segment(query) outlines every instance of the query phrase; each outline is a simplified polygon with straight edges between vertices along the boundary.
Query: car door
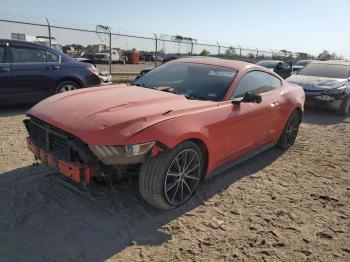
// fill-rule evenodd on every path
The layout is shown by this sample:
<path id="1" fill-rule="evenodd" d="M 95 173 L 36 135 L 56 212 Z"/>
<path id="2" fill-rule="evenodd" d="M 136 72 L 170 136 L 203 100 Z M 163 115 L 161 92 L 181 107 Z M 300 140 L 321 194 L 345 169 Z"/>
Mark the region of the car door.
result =
<path id="1" fill-rule="evenodd" d="M 51 55 L 52 52 L 50 52 L 43 48 L 18 44 L 11 45 L 12 56 L 11 65 L 13 97 L 18 103 L 27 103 L 36 102 L 53 94 L 53 90 L 56 84 L 55 79 L 57 72 L 60 68 L 58 64 L 60 55 L 56 54 Z M 56 62 L 50 62 L 51 56 L 55 56 Z"/>
<path id="2" fill-rule="evenodd" d="M 241 78 L 234 91 L 232 98 L 236 98 L 243 97 L 248 92 L 261 95 L 262 99 L 262 103 L 247 103 L 243 102 L 239 104 L 233 104 L 231 113 L 228 120 L 230 122 L 229 126 L 232 136 L 229 142 L 229 147 L 231 158 L 235 158 L 262 145 L 270 142 L 271 135 L 270 133 L 273 128 L 276 117 L 275 107 L 278 105 L 278 101 L 275 90 L 272 85 L 276 85 L 276 83 L 271 84 L 271 74 L 257 70 L 249 72 Z M 274 77 L 278 81 L 280 86 L 281 81 Z"/>
<path id="3" fill-rule="evenodd" d="M 6 42 L 0 42 L 0 105 L 2 104 L 11 102 L 12 95 L 11 80 L 10 64 L 8 60 L 8 43 Z"/>

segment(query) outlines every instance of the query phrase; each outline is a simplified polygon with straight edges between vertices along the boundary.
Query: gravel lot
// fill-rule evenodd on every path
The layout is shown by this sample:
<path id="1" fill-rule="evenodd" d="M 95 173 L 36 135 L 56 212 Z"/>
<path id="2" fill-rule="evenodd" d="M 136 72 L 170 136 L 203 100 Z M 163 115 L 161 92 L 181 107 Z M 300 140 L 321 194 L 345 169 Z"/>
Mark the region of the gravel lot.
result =
<path id="1" fill-rule="evenodd" d="M 42 165 L 32 166 L 33 158 L 25 146 L 26 133 L 22 124 L 24 108 L 1 108 L 0 116 L 0 261 L 232 261 L 350 261 L 350 118 L 342 118 L 327 112 L 306 112 L 296 144 L 286 152 L 276 148 L 271 149 L 223 174 L 202 184 L 198 193 L 182 208 L 168 212 L 161 212 L 150 207 L 139 196 L 136 179 L 129 179 L 113 188 L 96 188 L 91 191 L 83 191 L 65 181 Z"/>
<path id="2" fill-rule="evenodd" d="M 139 73 L 141 70 L 150 68 L 154 68 L 154 62 L 143 62 L 139 64 L 124 64 L 126 65 L 120 64 L 112 64 L 112 73 Z M 96 65 L 99 71 L 109 71 L 109 65 L 103 64 L 98 64 Z"/>

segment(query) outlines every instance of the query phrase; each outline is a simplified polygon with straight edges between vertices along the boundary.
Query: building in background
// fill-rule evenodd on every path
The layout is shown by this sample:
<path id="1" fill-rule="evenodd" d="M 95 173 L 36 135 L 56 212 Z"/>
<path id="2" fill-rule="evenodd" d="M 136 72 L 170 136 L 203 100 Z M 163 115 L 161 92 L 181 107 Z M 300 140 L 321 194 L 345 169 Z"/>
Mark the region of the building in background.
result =
<path id="1" fill-rule="evenodd" d="M 40 44 L 47 45 L 45 46 L 50 46 L 50 37 L 46 36 L 35 36 L 27 34 L 17 33 L 11 33 L 11 39 L 16 40 L 28 41 L 33 42 Z M 52 47 L 61 51 L 62 51 L 62 45 L 58 43 L 54 37 L 51 37 L 51 47 Z"/>
<path id="2" fill-rule="evenodd" d="M 36 41 L 36 36 L 26 34 L 18 33 L 11 33 L 11 39 L 16 40 L 28 41 L 32 42 Z"/>

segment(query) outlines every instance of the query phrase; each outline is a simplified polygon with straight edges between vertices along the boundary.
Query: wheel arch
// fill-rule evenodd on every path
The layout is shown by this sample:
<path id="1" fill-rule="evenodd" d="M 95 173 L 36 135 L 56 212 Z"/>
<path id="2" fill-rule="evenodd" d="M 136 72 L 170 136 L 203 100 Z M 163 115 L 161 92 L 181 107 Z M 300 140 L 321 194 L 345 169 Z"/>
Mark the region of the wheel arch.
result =
<path id="1" fill-rule="evenodd" d="M 62 78 L 57 79 L 56 84 L 56 88 L 63 82 L 67 81 L 71 81 L 74 82 L 79 85 L 79 89 L 80 88 L 84 87 L 84 85 L 82 81 L 78 78 L 73 76 L 63 76 L 65 77 L 60 77 Z"/>
<path id="2" fill-rule="evenodd" d="M 295 111 L 297 111 L 299 113 L 300 117 L 300 122 L 302 122 L 303 115 L 303 111 L 301 107 L 300 106 L 296 106 L 290 114 L 290 115 Z"/>
<path id="3" fill-rule="evenodd" d="M 209 155 L 208 148 L 206 144 L 202 139 L 198 138 L 190 138 L 188 139 L 183 141 L 178 144 L 184 143 L 188 141 L 195 143 L 200 149 L 202 153 L 203 161 L 203 171 L 202 175 L 201 180 L 204 180 L 206 176 L 208 168 L 209 160 Z"/>
<path id="4" fill-rule="evenodd" d="M 194 133 L 189 133 L 171 140 L 159 140 L 158 142 L 164 145 L 166 148 L 171 149 L 183 143 L 190 141 L 195 143 L 200 149 L 202 153 L 204 163 L 203 168 L 202 181 L 206 177 L 208 170 L 209 165 L 210 167 L 210 149 L 209 140 L 204 134 L 197 132 L 192 132 Z"/>

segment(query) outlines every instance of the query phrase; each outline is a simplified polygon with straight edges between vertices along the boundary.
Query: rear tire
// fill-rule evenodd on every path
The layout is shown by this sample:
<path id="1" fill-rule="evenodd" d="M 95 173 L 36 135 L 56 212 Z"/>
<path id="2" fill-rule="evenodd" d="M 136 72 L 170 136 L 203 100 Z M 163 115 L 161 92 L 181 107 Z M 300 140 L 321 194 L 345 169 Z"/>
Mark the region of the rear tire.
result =
<path id="1" fill-rule="evenodd" d="M 298 133 L 299 128 L 301 121 L 301 115 L 299 111 L 295 110 L 293 112 L 288 119 L 282 134 L 278 142 L 278 146 L 282 147 L 282 148 L 286 149 L 292 146 L 294 143 Z"/>
<path id="2" fill-rule="evenodd" d="M 75 82 L 73 81 L 64 81 L 60 83 L 57 87 L 55 91 L 55 94 L 61 93 L 69 91 L 75 90 L 81 87 Z"/>
<path id="3" fill-rule="evenodd" d="M 203 158 L 202 153 L 198 145 L 191 141 L 187 141 L 177 146 L 171 150 L 161 153 L 154 157 L 151 157 L 142 165 L 139 178 L 139 184 L 140 192 L 145 201 L 157 208 L 165 210 L 173 209 L 184 204 L 192 196 L 199 184 L 203 173 Z"/>
<path id="4" fill-rule="evenodd" d="M 348 95 L 342 102 L 340 107 L 336 112 L 338 115 L 345 116 L 349 114 L 350 108 L 350 95 Z"/>

